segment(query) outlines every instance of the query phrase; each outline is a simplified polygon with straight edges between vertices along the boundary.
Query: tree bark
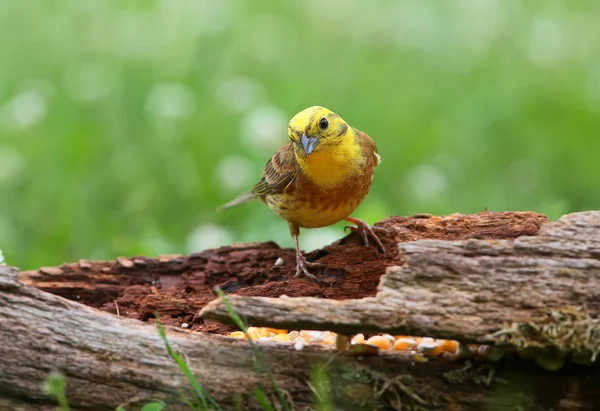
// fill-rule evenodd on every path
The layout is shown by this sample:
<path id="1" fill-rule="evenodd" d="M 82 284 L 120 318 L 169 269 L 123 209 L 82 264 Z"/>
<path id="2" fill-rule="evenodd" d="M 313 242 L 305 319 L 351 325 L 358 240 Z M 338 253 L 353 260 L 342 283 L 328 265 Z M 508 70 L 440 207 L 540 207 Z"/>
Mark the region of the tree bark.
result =
<path id="1" fill-rule="evenodd" d="M 400 252 L 407 261 L 402 267 L 390 267 L 382 278 L 376 296 L 364 299 L 337 301 L 314 298 L 277 298 L 231 296 L 230 300 L 237 312 L 253 324 L 284 328 L 295 327 L 333 331 L 348 334 L 368 331 L 410 335 L 421 335 L 482 343 L 495 342 L 490 336 L 501 329 L 504 322 L 531 322 L 550 307 L 560 308 L 568 306 L 586 307 L 591 317 L 597 318 L 600 313 L 600 211 L 568 215 L 556 222 L 544 224 L 538 236 L 519 237 L 515 240 L 480 240 L 474 239 L 458 241 L 425 240 L 398 244 Z M 231 321 L 224 306 L 218 299 L 201 309 L 201 316 L 225 322 Z"/>
<path id="2" fill-rule="evenodd" d="M 381 237 L 388 251 L 384 257 L 375 247 L 364 247 L 359 235 L 350 235 L 322 249 L 307 254 L 307 259 L 326 264 L 325 270 L 314 272 L 326 286 L 322 287 L 304 277 L 295 277 L 295 250 L 281 249 L 274 243 L 237 244 L 188 255 L 167 255 L 156 258 L 139 256 L 118 258 L 113 261 L 96 261 L 82 260 L 76 263 L 66 263 L 58 267 L 43 267 L 38 270 L 21 272 L 19 278 L 23 283 L 115 314 L 144 321 L 151 319 L 155 312 L 160 313 L 167 324 L 177 326 L 186 324 L 193 330 L 222 333 L 234 328 L 197 316 L 197 312 L 216 297 L 213 288 L 218 285 L 228 294 L 269 297 L 317 297 L 329 300 L 356 299 L 375 296 L 378 284 L 387 267 L 398 266 L 404 262 L 398 251 L 398 243 L 427 239 L 456 240 L 469 238 L 510 239 L 525 235 L 536 235 L 542 223 L 549 221 L 545 216 L 530 212 L 486 212 L 473 215 L 454 214 L 442 217 L 426 215 L 407 217 L 391 217 L 376 224 L 389 232 Z"/>
<path id="3" fill-rule="evenodd" d="M 52 401 L 40 391 L 41 384 L 51 371 L 58 370 L 66 374 L 68 399 L 73 410 L 107 410 L 128 402 L 127 410 L 136 409 L 146 401 L 161 399 L 171 404 L 171 409 L 186 409 L 178 400 L 177 390 L 188 385 L 181 371 L 167 355 L 155 328 L 139 321 L 120 318 L 16 282 L 16 271 L 0 267 L 0 408 L 15 410 L 52 409 Z M 493 366 L 478 364 L 465 372 L 463 362 L 438 360 L 421 363 L 406 355 L 385 353 L 374 356 L 357 357 L 322 347 L 309 346 L 298 352 L 289 344 L 261 343 L 260 348 L 279 388 L 287 393 L 295 410 L 315 406 L 309 384 L 311 372 L 321 368 L 326 370 L 339 409 L 372 409 L 377 404 L 397 407 L 399 397 L 405 409 L 456 409 L 465 410 L 522 408 L 535 410 L 558 409 L 593 409 L 600 399 L 597 387 L 600 382 L 600 374 L 590 369 L 570 368 L 555 375 L 519 362 L 499 367 L 492 376 Z M 240 396 L 244 409 L 261 409 L 248 396 L 259 380 L 253 369 L 253 355 L 247 341 L 169 328 L 168 337 L 175 349 L 183 354 L 200 382 L 224 409 L 231 409 L 236 393 Z M 461 377 L 450 378 L 453 372 Z"/>
<path id="4" fill-rule="evenodd" d="M 175 310 L 174 298 L 179 298 L 179 311 L 166 311 L 164 318 L 187 314 L 200 304 L 175 291 L 180 286 L 196 288 L 247 281 L 230 296 L 238 313 L 254 323 L 280 327 L 340 330 L 349 333 L 366 329 L 455 338 L 464 341 L 508 342 L 489 335 L 503 328 L 502 321 L 525 323 L 537 320 L 546 307 L 586 305 L 591 322 L 597 318 L 600 247 L 600 212 L 572 214 L 542 227 L 539 237 L 518 237 L 536 234 L 544 218 L 532 213 L 483 213 L 475 216 L 421 217 L 387 220 L 380 224 L 391 229 L 386 244 L 410 240 L 443 238 L 461 241 L 415 241 L 398 245 L 383 262 L 374 249 L 366 270 L 404 264 L 388 270 L 377 290 L 353 293 L 363 300 L 343 300 L 349 291 L 335 295 L 343 301 L 309 298 L 270 298 L 246 297 L 238 294 L 270 290 L 270 283 L 281 283 L 274 295 L 290 289 L 297 281 L 315 286 L 306 280 L 282 280 L 293 272 L 293 267 L 276 268 L 273 261 L 282 254 L 287 261 L 289 252 L 272 244 L 234 246 L 190 256 L 172 256 L 159 259 L 123 259 L 112 262 L 86 262 L 22 273 L 0 266 L 0 409 L 51 409 L 54 402 L 41 392 L 40 385 L 53 369 L 66 374 L 68 398 L 73 409 L 110 409 L 127 402 L 127 410 L 136 409 L 147 400 L 164 399 L 175 409 L 185 409 L 176 392 L 188 384 L 179 368 L 167 355 L 155 327 L 138 320 L 150 317 L 138 311 L 143 306 L 122 304 L 121 311 L 131 308 L 134 319 L 122 318 L 32 287 L 36 285 L 76 300 L 94 301 L 94 294 L 104 298 L 94 305 L 109 312 L 124 292 L 144 288 L 143 301 L 171 292 L 169 310 Z M 260 342 L 259 348 L 279 388 L 286 392 L 297 410 L 314 406 L 315 371 L 325 370 L 338 409 L 373 409 L 376 405 L 406 409 L 499 410 L 595 409 L 600 400 L 598 367 L 568 366 L 553 374 L 515 357 L 503 359 L 500 363 L 453 361 L 443 358 L 420 362 L 407 353 L 387 352 L 359 357 L 350 352 L 312 345 L 298 351 L 290 344 Z M 253 353 L 247 341 L 169 327 L 166 334 L 177 351 L 183 354 L 199 381 L 223 408 L 232 409 L 237 393 L 245 409 L 260 409 L 248 394 L 264 379 L 255 373 Z M 310 255 L 342 266 L 345 274 L 325 288 L 348 284 L 349 276 L 355 285 L 361 270 L 353 265 L 350 253 L 361 249 L 357 238 L 352 236 Z M 205 307 L 203 314 L 227 320 L 219 300 Z M 254 264 L 265 282 L 253 282 L 248 257 L 262 255 Z M 239 277 L 216 274 L 239 269 L 249 270 Z M 505 240 L 464 239 L 470 236 Z M 345 256 L 351 267 L 341 264 Z"/>

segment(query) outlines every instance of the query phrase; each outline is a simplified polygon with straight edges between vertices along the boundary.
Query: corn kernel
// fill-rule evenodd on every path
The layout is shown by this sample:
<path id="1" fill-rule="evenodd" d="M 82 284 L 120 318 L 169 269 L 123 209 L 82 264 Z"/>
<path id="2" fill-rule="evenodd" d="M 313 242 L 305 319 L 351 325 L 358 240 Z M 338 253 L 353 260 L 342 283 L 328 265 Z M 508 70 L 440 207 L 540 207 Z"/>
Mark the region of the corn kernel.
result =
<path id="1" fill-rule="evenodd" d="M 370 338 L 365 342 L 368 344 L 373 345 L 379 347 L 380 349 L 387 350 L 391 348 L 392 348 L 392 342 L 387 338 L 383 336 L 377 335 Z"/>
<path id="2" fill-rule="evenodd" d="M 302 330 L 301 332 L 300 330 L 300 335 L 305 341 L 310 343 L 310 342 L 314 343 L 322 341 L 324 336 L 324 333 L 320 331 L 310 330 Z"/>
<path id="3" fill-rule="evenodd" d="M 441 345 L 441 341 L 432 339 L 428 337 L 424 337 L 418 345 L 417 349 L 426 356 L 431 357 L 436 357 L 442 353 Z"/>
<path id="4" fill-rule="evenodd" d="M 406 337 L 405 337 L 397 339 L 394 343 L 393 348 L 396 350 L 411 350 L 415 349 L 417 345 L 416 341 L 414 341 L 414 339 Z"/>
<path id="5" fill-rule="evenodd" d="M 294 342 L 294 348 L 299 351 L 303 349 L 307 344 L 307 343 L 303 338 L 299 336 L 300 337 L 296 337 L 293 342 Z"/>
<path id="6" fill-rule="evenodd" d="M 336 343 L 336 335 L 334 334 L 335 335 L 330 335 L 324 336 L 321 343 L 327 345 L 335 345 Z"/>
<path id="7" fill-rule="evenodd" d="M 365 342 L 365 337 L 362 333 L 358 333 L 360 334 L 356 334 L 351 340 L 351 343 L 354 344 L 361 344 Z"/>
<path id="8" fill-rule="evenodd" d="M 289 331 L 280 329 L 272 328 L 268 328 L 268 327 L 264 330 L 274 335 L 283 334 L 287 334 L 287 332 Z"/>
<path id="9" fill-rule="evenodd" d="M 275 334 L 271 339 L 271 341 L 278 342 L 290 342 L 291 340 L 288 334 L 282 333 L 278 334 Z"/>
<path id="10" fill-rule="evenodd" d="M 256 327 L 248 327 L 246 333 L 248 337 L 249 338 L 253 340 L 259 340 L 262 335 L 261 334 L 260 330 Z"/>
<path id="11" fill-rule="evenodd" d="M 247 338 L 247 337 L 245 333 L 241 331 L 234 331 L 229 334 L 228 337 L 235 338 Z"/>
<path id="12" fill-rule="evenodd" d="M 442 345 L 441 344 L 437 346 L 428 351 L 422 353 L 430 357 L 437 357 L 441 355 L 444 352 L 442 348 Z"/>
<path id="13" fill-rule="evenodd" d="M 443 340 L 440 346 L 443 352 L 447 352 L 453 354 L 459 353 L 458 352 L 458 342 L 454 340 Z"/>

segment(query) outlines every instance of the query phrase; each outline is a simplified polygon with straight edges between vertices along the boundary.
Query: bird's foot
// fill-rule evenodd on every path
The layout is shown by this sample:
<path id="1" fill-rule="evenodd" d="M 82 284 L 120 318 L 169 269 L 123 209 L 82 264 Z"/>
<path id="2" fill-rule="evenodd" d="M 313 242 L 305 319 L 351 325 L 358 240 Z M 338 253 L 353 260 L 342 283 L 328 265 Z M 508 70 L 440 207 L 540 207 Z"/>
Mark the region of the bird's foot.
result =
<path id="1" fill-rule="evenodd" d="M 349 229 L 351 232 L 360 234 L 366 247 L 369 245 L 369 237 L 377 244 L 379 251 L 385 255 L 386 253 L 385 247 L 380 239 L 376 234 L 376 232 L 385 233 L 389 231 L 381 227 L 372 226 L 361 220 L 353 218 L 347 218 L 346 220 L 357 225 L 355 226 L 345 226 L 344 230 Z"/>
<path id="2" fill-rule="evenodd" d="M 321 281 L 314 275 L 309 272 L 307 268 L 324 268 L 325 264 L 320 263 L 316 263 L 307 261 L 305 257 L 300 253 L 296 257 L 296 273 L 294 277 L 296 277 L 302 274 L 315 280 L 319 285 L 323 285 Z"/>

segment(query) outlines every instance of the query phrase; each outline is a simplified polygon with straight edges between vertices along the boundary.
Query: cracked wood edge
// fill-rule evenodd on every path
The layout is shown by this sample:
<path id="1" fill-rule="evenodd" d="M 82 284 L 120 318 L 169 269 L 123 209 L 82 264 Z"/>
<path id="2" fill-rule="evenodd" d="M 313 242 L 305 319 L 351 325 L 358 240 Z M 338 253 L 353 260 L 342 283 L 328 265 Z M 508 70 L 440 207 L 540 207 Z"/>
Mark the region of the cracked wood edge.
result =
<path id="1" fill-rule="evenodd" d="M 121 318 L 19 283 L 16 270 L 0 266 L 0 409 L 23 410 L 52 410 L 56 404 L 41 392 L 41 384 L 51 371 L 56 370 L 66 375 L 67 397 L 73 410 L 113 410 L 117 405 L 137 400 L 125 407 L 130 410 L 137 409 L 147 401 L 159 399 L 167 401 L 170 410 L 184 410 L 188 407 L 178 403 L 178 390 L 189 386 L 181 371 L 167 355 L 155 327 L 139 321 Z M 370 357 L 354 357 L 325 348 L 309 347 L 297 352 L 291 344 L 259 343 L 265 361 L 279 387 L 288 394 L 295 410 L 314 406 L 308 382 L 315 367 L 325 367 L 336 400 L 365 399 L 365 409 L 372 409 L 376 404 L 370 401 L 376 379 L 380 380 L 379 389 L 385 381 L 400 381 L 407 390 L 398 392 L 405 409 L 447 409 L 476 410 L 489 408 L 506 409 L 523 406 L 534 410 L 559 409 L 591 409 L 600 399 L 600 394 L 596 388 L 600 382 L 600 375 L 592 370 L 572 370 L 558 374 L 547 373 L 520 363 L 498 369 L 495 376 L 503 381 L 499 386 L 492 377 L 491 386 L 475 382 L 477 377 L 486 377 L 490 369 L 450 384 L 444 377 L 449 372 L 462 373 L 463 363 L 439 360 L 416 364 L 411 357 L 397 353 L 385 353 Z M 200 382 L 225 410 L 233 409 L 234 394 L 241 393 L 243 409 L 262 409 L 249 398 L 258 380 L 253 367 L 253 355 L 247 341 L 168 328 L 167 335 L 175 350 L 181 353 Z M 357 405 L 346 404 L 343 409 L 362 409 Z M 388 393 L 391 400 L 397 397 L 392 393 Z"/>
<path id="2" fill-rule="evenodd" d="M 9 403 L 24 409 L 39 409 L 40 405 L 54 403 L 41 393 L 41 384 L 53 369 L 67 374 L 67 395 L 73 409 L 111 409 L 134 398 L 146 400 L 163 399 L 171 403 L 179 403 L 178 388 L 188 386 L 185 378 L 174 362 L 167 357 L 164 345 L 155 328 L 139 321 L 120 318 L 16 282 L 17 271 L 0 266 L 0 388 L 0 404 Z M 252 372 L 252 356 L 246 342 L 218 336 L 188 332 L 171 328 L 167 330 L 169 340 L 177 351 L 184 353 L 194 373 L 218 401 L 230 402 L 234 392 L 248 393 L 256 385 L 257 377 Z M 308 397 L 308 387 L 292 375 L 277 375 L 278 382 L 297 397 L 300 391 Z M 269 352 L 269 361 L 280 361 L 286 350 L 279 348 Z"/>
<path id="3" fill-rule="evenodd" d="M 426 239 L 458 240 L 467 238 L 512 239 L 522 235 L 536 235 L 541 225 L 548 220 L 546 216 L 532 212 L 484 212 L 470 215 L 454 214 L 444 216 L 418 215 L 406 217 L 392 216 L 375 224 L 389 231 L 381 237 L 388 251 L 384 259 L 374 247 L 364 247 L 359 235 L 351 234 L 319 250 L 306 254 L 309 260 L 324 263 L 327 268 L 318 274 L 325 285 L 322 289 L 316 283 L 300 277 L 295 277 L 295 250 L 283 249 L 273 242 L 265 243 L 235 244 L 186 255 L 162 255 L 158 259 L 143 256 L 121 257 L 111 261 L 96 261 L 84 260 L 19 273 L 19 281 L 51 293 L 116 314 L 118 308 L 121 315 L 145 321 L 157 311 L 167 325 L 180 326 L 186 322 L 194 330 L 223 333 L 233 328 L 214 321 L 200 319 L 196 313 L 215 297 L 213 286 L 220 285 L 225 291 L 240 295 L 275 297 L 286 294 L 294 297 L 313 296 L 336 300 L 374 296 L 380 279 L 387 267 L 402 264 L 397 247 L 397 243 Z"/>
<path id="4" fill-rule="evenodd" d="M 514 240 L 480 240 L 472 239 L 459 241 L 425 240 L 403 243 L 397 245 L 406 260 L 406 265 L 389 268 L 381 280 L 376 297 L 354 300 L 334 301 L 315 298 L 275 298 L 228 296 L 236 312 L 253 325 L 286 328 L 320 329 L 349 334 L 367 331 L 449 338 L 469 342 L 491 342 L 488 336 L 502 327 L 503 322 L 515 320 L 526 321 L 548 307 L 587 306 L 591 317 L 600 315 L 600 211 L 588 211 L 564 216 L 557 221 L 544 224 L 538 236 L 520 237 Z M 200 316 L 231 323 L 225 307 L 219 298 L 201 309 Z"/>

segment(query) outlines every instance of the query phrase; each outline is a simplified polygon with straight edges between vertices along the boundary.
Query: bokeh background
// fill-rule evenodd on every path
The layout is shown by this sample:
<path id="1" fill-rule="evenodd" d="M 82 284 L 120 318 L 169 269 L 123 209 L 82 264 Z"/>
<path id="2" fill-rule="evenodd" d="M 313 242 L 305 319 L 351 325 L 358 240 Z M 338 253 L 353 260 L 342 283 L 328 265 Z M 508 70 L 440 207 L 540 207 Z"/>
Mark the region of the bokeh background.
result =
<path id="1" fill-rule="evenodd" d="M 383 158 L 370 195 L 355 215 L 372 223 L 389 215 L 469 213 L 485 210 L 535 210 L 555 218 L 567 212 L 600 207 L 600 2 L 590 1 L 431 0 L 313 1 L 286 2 L 261 0 L 119 1 L 36 0 L 3 2 L 0 24 L 0 246 L 8 263 L 26 269 L 85 258 L 106 260 L 120 255 L 186 253 L 236 241 L 274 240 L 283 246 L 293 245 L 286 224 L 258 202 L 219 214 L 215 208 L 253 185 L 269 156 L 286 141 L 286 122 L 297 112 L 310 105 L 324 105 L 375 138 Z M 343 235 L 341 225 L 302 232 L 302 247 L 311 250 Z"/>

